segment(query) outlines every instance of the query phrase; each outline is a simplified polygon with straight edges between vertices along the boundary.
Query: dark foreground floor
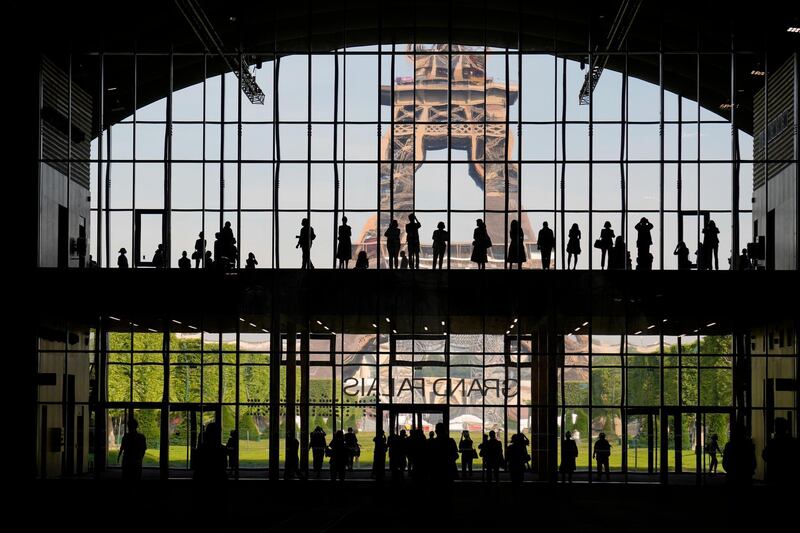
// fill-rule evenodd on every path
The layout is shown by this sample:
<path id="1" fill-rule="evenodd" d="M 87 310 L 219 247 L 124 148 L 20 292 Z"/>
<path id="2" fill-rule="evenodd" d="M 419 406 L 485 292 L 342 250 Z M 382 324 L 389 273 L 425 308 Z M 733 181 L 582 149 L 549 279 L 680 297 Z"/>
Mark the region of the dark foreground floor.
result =
<path id="1" fill-rule="evenodd" d="M 570 531 L 747 531 L 794 530 L 800 516 L 797 496 L 779 494 L 764 486 L 735 490 L 725 487 L 709 487 L 603 484 L 548 485 L 528 483 L 516 489 L 508 483 L 489 485 L 481 483 L 458 483 L 445 487 L 351 481 L 336 485 L 328 481 L 284 481 L 244 480 L 202 485 L 189 481 L 145 481 L 134 485 L 116 481 L 75 480 L 38 482 L 17 491 L 21 503 L 11 508 L 11 516 L 20 518 L 19 527 L 26 530 L 97 531 L 142 531 L 342 532 L 449 531 L 467 532 L 512 530 L 521 531 L 565 530 Z"/>

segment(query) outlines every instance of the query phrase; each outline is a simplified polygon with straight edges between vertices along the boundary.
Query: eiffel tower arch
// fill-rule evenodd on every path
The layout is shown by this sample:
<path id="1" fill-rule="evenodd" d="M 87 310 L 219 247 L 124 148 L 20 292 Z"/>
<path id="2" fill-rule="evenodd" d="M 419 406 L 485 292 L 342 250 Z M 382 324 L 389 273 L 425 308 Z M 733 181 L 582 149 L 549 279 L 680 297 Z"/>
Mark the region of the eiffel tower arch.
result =
<path id="1" fill-rule="evenodd" d="M 449 58 L 447 44 L 424 47 L 409 48 L 408 59 L 415 64 L 415 76 L 395 78 L 392 86 L 381 86 L 381 104 L 392 106 L 393 124 L 381 139 L 380 192 L 380 221 L 377 214 L 368 220 L 357 241 L 357 251 L 366 250 L 370 259 L 375 259 L 380 245 L 382 265 L 387 265 L 384 232 L 392 219 L 398 220 L 402 232 L 401 239 L 405 243 L 404 230 L 408 215 L 414 211 L 414 182 L 416 172 L 425 161 L 428 151 L 448 148 L 448 126 L 450 136 L 450 148 L 467 151 L 470 178 L 485 192 L 485 220 L 490 237 L 494 245 L 490 251 L 490 261 L 501 268 L 505 257 L 506 211 L 506 193 L 509 222 L 516 217 L 519 182 L 518 164 L 508 160 L 512 151 L 514 137 L 512 132 L 507 132 L 507 108 L 517 100 L 519 86 L 486 76 L 486 55 L 472 50 L 468 46 L 454 45 Z M 528 250 L 528 266 L 539 259 L 530 258 L 535 235 L 527 215 L 523 213 L 521 221 Z M 423 262 L 425 258 L 425 242 L 423 238 Z M 450 121 L 448 125 L 448 106 L 450 111 Z"/>

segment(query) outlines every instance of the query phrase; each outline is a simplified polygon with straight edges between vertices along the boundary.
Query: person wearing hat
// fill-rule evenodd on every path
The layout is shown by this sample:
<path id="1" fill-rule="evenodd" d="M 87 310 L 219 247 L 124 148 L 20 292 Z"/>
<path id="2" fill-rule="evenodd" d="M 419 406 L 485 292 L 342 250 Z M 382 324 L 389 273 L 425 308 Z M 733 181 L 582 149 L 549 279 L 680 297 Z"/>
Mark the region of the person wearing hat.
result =
<path id="1" fill-rule="evenodd" d="M 118 268 L 125 269 L 129 268 L 129 266 L 127 258 L 125 254 L 127 253 L 126 249 L 122 247 L 119 251 L 119 255 L 117 263 L 118 264 Z"/>

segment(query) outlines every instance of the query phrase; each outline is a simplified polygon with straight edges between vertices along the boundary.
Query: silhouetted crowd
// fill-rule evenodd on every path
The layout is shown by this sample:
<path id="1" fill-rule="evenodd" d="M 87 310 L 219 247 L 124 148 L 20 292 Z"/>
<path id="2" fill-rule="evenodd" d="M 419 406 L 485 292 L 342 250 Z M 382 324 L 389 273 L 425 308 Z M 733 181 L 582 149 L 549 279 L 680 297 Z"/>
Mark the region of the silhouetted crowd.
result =
<path id="1" fill-rule="evenodd" d="M 184 250 L 178 261 L 179 269 L 190 269 L 192 259 L 195 267 L 228 271 L 241 267 L 239 253 L 230 223 L 226 221 L 221 231 L 216 233 L 212 251 L 208 249 L 204 233 L 200 232 L 191 256 Z M 419 269 L 421 248 L 419 231 L 422 225 L 412 212 L 405 226 L 406 250 L 402 250 L 400 223 L 393 219 L 384 233 L 389 269 Z M 719 270 L 719 230 L 713 220 L 709 220 L 702 230 L 703 237 L 695 253 L 695 262 L 691 261 L 689 248 L 681 239 L 672 254 L 677 256 L 678 270 Z M 610 222 L 606 220 L 593 246 L 601 252 L 601 270 L 634 270 L 633 260 L 622 235 L 616 235 Z M 652 237 L 653 225 L 645 216 L 633 227 L 637 231 L 635 270 L 653 270 Z M 529 259 L 523 228 L 517 219 L 509 222 L 509 246 L 504 259 L 509 268 L 521 269 Z M 473 233 L 471 260 L 480 269 L 484 269 L 491 255 L 492 241 L 484 221 L 478 218 Z M 345 215 L 338 229 L 335 257 L 339 269 L 348 269 L 353 253 L 352 230 Z M 432 269 L 441 269 L 448 254 L 450 235 L 444 222 L 439 222 L 432 234 Z M 557 240 L 554 233 L 545 220 L 537 235 L 536 247 L 540 253 L 542 269 L 549 271 Z M 296 246 L 301 252 L 301 269 L 313 269 L 311 250 L 316 234 L 308 219 L 303 217 Z M 566 248 L 568 269 L 576 270 L 581 250 L 582 233 L 578 224 L 574 222 L 569 230 Z M 739 256 L 729 259 L 730 268 L 738 270 L 758 269 L 757 259 L 744 248 Z M 167 268 L 166 254 L 163 244 L 159 244 L 149 264 L 157 268 Z M 369 258 L 364 248 L 357 253 L 354 269 L 360 270 L 369 268 Z M 129 268 L 127 250 L 121 247 L 117 263 L 119 268 Z M 245 261 L 245 269 L 255 269 L 259 262 L 251 251 Z M 78 250 L 84 253 L 79 258 L 80 265 L 85 266 L 86 240 L 78 239 Z M 89 267 L 97 266 L 89 255 Z"/>

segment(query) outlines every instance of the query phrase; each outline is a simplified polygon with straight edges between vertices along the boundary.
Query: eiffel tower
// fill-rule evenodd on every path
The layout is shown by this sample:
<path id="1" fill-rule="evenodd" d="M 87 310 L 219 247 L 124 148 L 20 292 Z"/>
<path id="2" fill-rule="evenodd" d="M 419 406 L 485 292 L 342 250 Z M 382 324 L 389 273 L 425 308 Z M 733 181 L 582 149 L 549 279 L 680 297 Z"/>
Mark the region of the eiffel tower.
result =
<path id="1" fill-rule="evenodd" d="M 485 191 L 485 220 L 489 235 L 494 245 L 490 252 L 488 267 L 504 267 L 506 225 L 504 216 L 507 191 L 509 221 L 516 218 L 518 191 L 518 164 L 507 160 L 513 146 L 513 135 L 509 134 L 506 150 L 507 108 L 517 101 L 518 85 L 492 79 L 486 75 L 486 55 L 475 51 L 468 46 L 454 45 L 448 57 L 448 44 L 408 47 L 407 58 L 415 64 L 415 77 L 396 77 L 393 87 L 381 86 L 381 104 L 392 106 L 393 126 L 381 139 L 380 191 L 380 224 L 376 226 L 377 214 L 368 220 L 357 242 L 357 251 L 365 250 L 372 261 L 377 257 L 377 246 L 381 246 L 382 267 L 388 265 L 384 234 L 392 218 L 398 220 L 402 234 L 410 213 L 414 212 L 414 179 L 429 150 L 448 149 L 448 104 L 450 108 L 450 133 L 451 149 L 466 150 L 470 176 L 478 187 Z M 466 267 L 469 263 L 471 243 L 451 243 L 451 257 Z M 535 236 L 527 216 L 523 213 L 521 222 L 525 237 L 529 267 L 535 261 L 531 257 Z M 422 237 L 422 263 L 431 257 L 430 244 Z M 423 228 L 421 236 L 432 232 L 434 228 Z"/>

